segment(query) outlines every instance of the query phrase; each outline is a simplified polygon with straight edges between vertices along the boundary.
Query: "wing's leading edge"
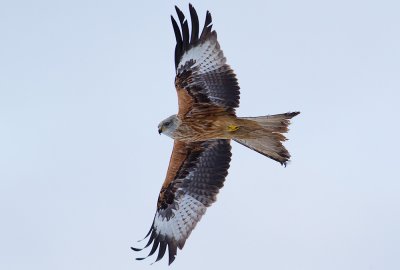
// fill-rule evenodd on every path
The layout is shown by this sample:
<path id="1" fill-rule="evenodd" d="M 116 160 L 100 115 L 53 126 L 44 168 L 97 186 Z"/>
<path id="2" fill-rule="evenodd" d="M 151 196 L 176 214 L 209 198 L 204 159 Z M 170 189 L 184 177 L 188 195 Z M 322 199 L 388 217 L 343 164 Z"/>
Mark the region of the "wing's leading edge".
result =
<path id="1" fill-rule="evenodd" d="M 173 262 L 177 253 L 177 248 L 182 249 L 187 239 L 210 205 L 216 201 L 216 197 L 219 191 L 223 186 L 228 170 L 231 157 L 231 151 L 230 140 L 212 140 L 208 141 L 191 143 L 186 143 L 175 141 L 174 147 L 166 179 L 161 190 L 158 200 L 156 213 L 152 225 L 148 234 L 149 240 L 143 249 L 153 245 L 147 257 L 137 259 L 140 260 L 152 255 L 158 250 L 157 261 L 161 259 L 165 254 L 168 247 L 169 265 Z M 136 248 L 131 249 L 138 251 L 143 250 Z M 185 156 L 184 160 L 180 156 Z M 181 162 L 181 164 L 176 164 L 176 162 Z M 174 178 L 169 178 L 172 174 Z M 175 171 L 178 166 L 180 168 Z"/>

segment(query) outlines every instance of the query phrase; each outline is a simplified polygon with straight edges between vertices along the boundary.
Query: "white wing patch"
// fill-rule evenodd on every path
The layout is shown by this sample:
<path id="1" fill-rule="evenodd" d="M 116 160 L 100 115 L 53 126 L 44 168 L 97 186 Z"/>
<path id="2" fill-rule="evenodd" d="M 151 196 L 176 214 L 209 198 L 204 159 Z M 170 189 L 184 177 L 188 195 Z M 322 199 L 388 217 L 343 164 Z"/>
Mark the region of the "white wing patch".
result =
<path id="1" fill-rule="evenodd" d="M 189 68 L 199 67 L 199 69 L 195 69 L 197 74 L 202 74 L 210 72 L 218 69 L 224 66 L 226 60 L 220 47 L 217 41 L 215 32 L 210 38 L 185 52 L 182 57 L 177 69 L 178 73 L 182 70 L 188 68 L 186 63 L 192 63 Z"/>
<path id="2" fill-rule="evenodd" d="M 173 216 L 169 219 L 164 216 L 163 213 L 157 212 L 154 222 L 154 228 L 157 234 L 170 238 L 174 239 L 176 242 L 181 243 L 182 247 L 183 247 L 184 242 L 189 236 L 191 232 L 196 225 L 200 220 L 202 216 L 206 211 L 206 207 L 200 202 L 188 194 L 184 194 L 178 201 L 176 208 L 173 211 Z"/>

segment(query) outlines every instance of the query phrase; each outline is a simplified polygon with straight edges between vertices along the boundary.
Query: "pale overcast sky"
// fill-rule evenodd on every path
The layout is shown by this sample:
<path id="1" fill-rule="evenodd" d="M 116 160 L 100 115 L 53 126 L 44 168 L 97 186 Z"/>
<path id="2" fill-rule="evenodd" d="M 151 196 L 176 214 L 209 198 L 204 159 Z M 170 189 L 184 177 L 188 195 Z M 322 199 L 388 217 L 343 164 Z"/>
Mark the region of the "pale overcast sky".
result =
<path id="1" fill-rule="evenodd" d="M 209 209 L 192 234 L 170 269 L 370 270 L 400 270 L 400 176 L 399 172 L 400 32 L 400 1 L 338 0 L 334 1 L 296 0 L 270 1 L 198 1 L 192 1 L 203 24 L 206 9 L 211 11 L 222 49 L 238 77 L 241 88 L 241 106 L 237 112 L 243 116 L 255 116 L 299 110 L 303 113 L 295 118 L 286 145 L 293 156 L 287 168 L 233 142 L 233 157 L 228 177 L 216 203 Z M 158 122 L 177 111 L 173 56 L 175 39 L 169 17 L 176 3 L 188 15 L 188 1 L 16 1 L 0 1 L 0 269 L 80 270 L 95 269 L 166 269 L 167 259 L 150 266 L 155 258 L 140 262 L 133 259 L 146 253 L 137 254 L 129 249 L 148 232 L 154 214 L 158 193 L 165 175 L 172 146 L 171 139 L 157 134 Z"/>

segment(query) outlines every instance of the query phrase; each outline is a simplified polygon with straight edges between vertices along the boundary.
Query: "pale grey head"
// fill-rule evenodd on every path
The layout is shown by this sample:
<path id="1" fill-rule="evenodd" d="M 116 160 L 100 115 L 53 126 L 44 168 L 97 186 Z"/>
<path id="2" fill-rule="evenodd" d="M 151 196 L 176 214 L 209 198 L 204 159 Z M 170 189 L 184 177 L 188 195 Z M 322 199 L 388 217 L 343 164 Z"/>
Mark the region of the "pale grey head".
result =
<path id="1" fill-rule="evenodd" d="M 174 115 L 172 115 L 161 122 L 160 123 L 158 126 L 158 130 L 159 134 L 163 134 L 166 135 L 171 138 L 174 138 L 174 133 L 175 131 L 178 127 L 180 123 L 180 121 L 176 114 Z"/>

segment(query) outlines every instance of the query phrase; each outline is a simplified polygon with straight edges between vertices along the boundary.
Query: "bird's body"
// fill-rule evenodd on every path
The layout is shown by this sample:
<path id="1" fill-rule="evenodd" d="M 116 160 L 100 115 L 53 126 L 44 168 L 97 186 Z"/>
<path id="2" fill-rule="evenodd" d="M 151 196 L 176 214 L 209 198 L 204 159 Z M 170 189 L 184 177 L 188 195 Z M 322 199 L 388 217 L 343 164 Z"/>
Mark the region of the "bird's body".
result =
<path id="1" fill-rule="evenodd" d="M 226 178 L 231 158 L 231 139 L 247 147 L 284 165 L 291 156 L 282 143 L 286 139 L 283 134 L 287 132 L 290 119 L 300 113 L 296 112 L 256 117 L 237 117 L 235 110 L 239 105 L 239 87 L 236 76 L 228 64 L 217 40 L 217 33 L 211 29 L 211 14 L 207 12 L 204 28 L 200 34 L 197 11 L 189 4 L 192 31 L 190 35 L 188 23 L 183 13 L 176 7 L 181 28 L 171 15 L 176 40 L 175 57 L 176 76 L 175 81 L 179 107 L 178 113 L 167 118 L 160 123 L 158 127 L 159 133 L 171 137 L 174 141 L 174 146 L 169 163 L 168 170 L 157 201 L 157 210 L 150 230 L 146 237 L 150 237 L 145 248 L 152 244 L 149 256 L 158 251 L 157 261 L 163 257 L 168 247 L 169 263 L 173 262 L 177 252 L 177 248 L 182 249 L 188 237 L 209 206 L 216 201 L 216 197 Z M 142 249 L 131 248 L 137 252 Z"/>
<path id="2" fill-rule="evenodd" d="M 215 112 L 210 112 L 210 110 L 201 111 L 181 119 L 179 116 L 175 115 L 179 124 L 173 131 L 170 137 L 175 140 L 189 143 L 190 142 L 203 141 L 215 139 L 255 139 L 261 136 L 273 136 L 272 134 L 276 132 L 276 128 L 262 126 L 259 122 L 246 118 L 238 118 L 233 114 L 220 110 L 216 108 Z M 291 117 L 294 115 L 289 115 L 287 117 Z M 205 134 L 204 130 L 208 130 Z"/>
<path id="3" fill-rule="evenodd" d="M 236 125 L 238 121 L 235 116 L 217 108 L 216 108 L 215 112 L 209 112 L 209 110 L 201 111 L 192 114 L 187 116 L 183 117 L 176 116 L 179 124 L 172 134 L 171 138 L 181 141 L 185 142 L 189 142 L 202 141 L 214 139 L 231 139 L 233 130 L 228 128 Z M 208 132 L 204 132 L 205 129 Z"/>

